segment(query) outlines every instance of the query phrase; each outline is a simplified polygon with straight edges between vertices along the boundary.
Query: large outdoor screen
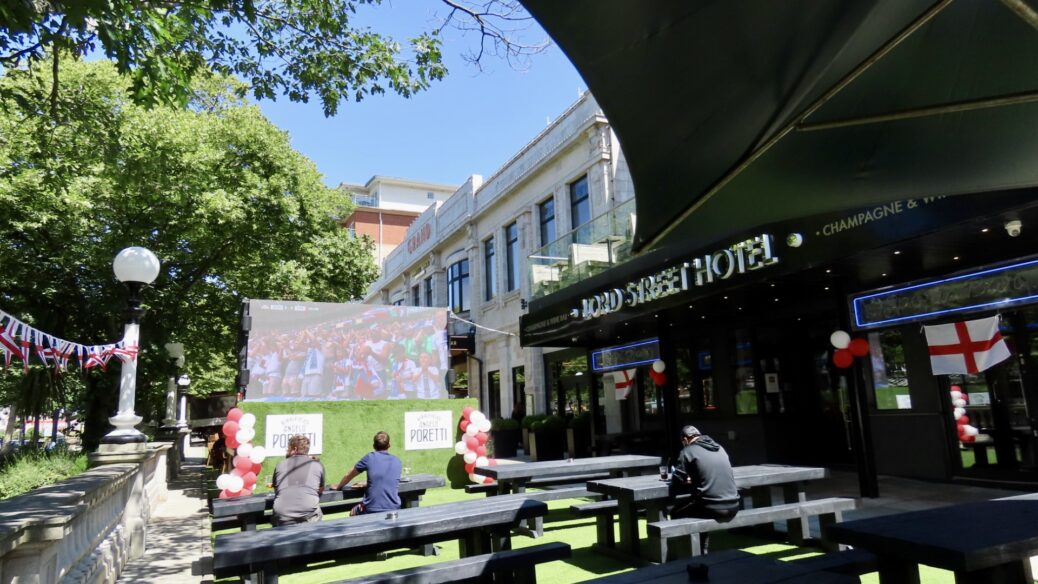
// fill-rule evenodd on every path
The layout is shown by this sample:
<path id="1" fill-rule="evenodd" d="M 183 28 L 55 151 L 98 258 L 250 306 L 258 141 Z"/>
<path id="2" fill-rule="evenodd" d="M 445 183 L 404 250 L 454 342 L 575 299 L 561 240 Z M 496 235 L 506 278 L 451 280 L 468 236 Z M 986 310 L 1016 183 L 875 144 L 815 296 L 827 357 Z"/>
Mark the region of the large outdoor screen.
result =
<path id="1" fill-rule="evenodd" d="M 447 311 L 441 308 L 251 300 L 248 307 L 251 320 L 247 349 L 248 384 L 245 399 L 249 401 L 356 400 L 404 399 L 447 399 L 446 378 L 449 357 L 446 333 Z"/>

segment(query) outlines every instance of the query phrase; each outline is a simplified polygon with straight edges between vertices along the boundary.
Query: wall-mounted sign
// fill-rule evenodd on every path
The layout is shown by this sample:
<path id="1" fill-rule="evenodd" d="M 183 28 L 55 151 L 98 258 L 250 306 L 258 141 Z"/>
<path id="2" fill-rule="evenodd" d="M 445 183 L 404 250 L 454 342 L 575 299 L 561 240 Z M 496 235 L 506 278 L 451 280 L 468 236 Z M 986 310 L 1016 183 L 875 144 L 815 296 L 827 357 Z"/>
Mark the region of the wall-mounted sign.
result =
<path id="1" fill-rule="evenodd" d="M 628 344 L 600 349 L 592 352 L 591 357 L 592 370 L 597 371 L 607 371 L 638 366 L 652 363 L 659 358 L 659 338 L 652 338 Z"/>
<path id="2" fill-rule="evenodd" d="M 855 329 L 865 329 L 936 318 L 944 315 L 998 309 L 1038 301 L 1038 258 L 1008 265 L 966 273 L 947 278 L 852 297 L 852 309 Z"/>
<path id="3" fill-rule="evenodd" d="M 420 227 L 415 234 L 408 238 L 407 245 L 407 249 L 409 253 L 413 253 L 417 249 L 423 244 L 430 239 L 432 232 L 432 224 L 427 222 L 427 223 Z"/>
<path id="4" fill-rule="evenodd" d="M 322 454 L 323 414 L 292 414 L 290 415 L 267 415 L 265 423 L 265 444 L 268 454 L 283 455 L 287 454 L 288 441 L 293 435 L 300 434 L 310 439 L 310 447 L 309 454 Z"/>
<path id="5" fill-rule="evenodd" d="M 452 438 L 453 423 L 452 422 L 452 411 L 429 411 L 425 412 L 404 412 L 404 422 L 405 450 L 421 450 L 430 449 L 453 448 L 455 443 Z"/>
<path id="6" fill-rule="evenodd" d="M 744 274 L 777 263 L 779 259 L 774 255 L 773 240 L 771 234 L 764 234 L 733 245 L 728 248 L 709 253 L 679 265 L 670 267 L 617 288 L 611 289 L 582 300 L 580 314 L 585 319 L 591 319 L 616 312 L 626 307 L 634 307 L 664 298 L 688 290 L 690 286 L 703 287 L 722 280 L 726 280 L 736 274 Z"/>
<path id="7" fill-rule="evenodd" d="M 466 351 L 470 353 L 475 353 L 475 339 L 474 334 L 467 334 L 465 335 L 453 335 L 449 336 L 449 349 L 452 351 Z"/>

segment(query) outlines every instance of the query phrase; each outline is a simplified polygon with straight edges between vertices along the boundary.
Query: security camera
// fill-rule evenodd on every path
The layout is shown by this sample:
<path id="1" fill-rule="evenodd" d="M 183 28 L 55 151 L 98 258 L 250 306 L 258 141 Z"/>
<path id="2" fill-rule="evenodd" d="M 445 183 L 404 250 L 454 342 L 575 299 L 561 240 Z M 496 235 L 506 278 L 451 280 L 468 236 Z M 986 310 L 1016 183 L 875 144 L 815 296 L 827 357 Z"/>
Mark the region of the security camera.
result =
<path id="1" fill-rule="evenodd" d="M 1004 226 L 1009 236 L 1016 237 L 1020 235 L 1022 228 L 1022 222 L 1018 220 L 1012 220 L 1006 222 Z"/>

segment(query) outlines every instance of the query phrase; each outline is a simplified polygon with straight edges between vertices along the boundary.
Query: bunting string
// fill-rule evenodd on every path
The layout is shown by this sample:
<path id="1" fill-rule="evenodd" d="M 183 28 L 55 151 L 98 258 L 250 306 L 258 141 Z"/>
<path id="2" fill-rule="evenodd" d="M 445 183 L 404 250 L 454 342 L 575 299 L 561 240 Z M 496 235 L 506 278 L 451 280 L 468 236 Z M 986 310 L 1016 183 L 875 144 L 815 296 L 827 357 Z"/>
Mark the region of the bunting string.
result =
<path id="1" fill-rule="evenodd" d="M 135 360 L 138 352 L 138 346 L 128 346 L 124 339 L 114 343 L 95 345 L 87 345 L 62 339 L 39 330 L 0 310 L 0 353 L 3 367 L 10 367 L 15 359 L 20 360 L 24 371 L 28 371 L 33 354 L 36 360 L 45 366 L 59 372 L 67 370 L 73 357 L 83 370 L 97 367 L 106 370 L 110 359 L 114 356 L 125 362 Z"/>

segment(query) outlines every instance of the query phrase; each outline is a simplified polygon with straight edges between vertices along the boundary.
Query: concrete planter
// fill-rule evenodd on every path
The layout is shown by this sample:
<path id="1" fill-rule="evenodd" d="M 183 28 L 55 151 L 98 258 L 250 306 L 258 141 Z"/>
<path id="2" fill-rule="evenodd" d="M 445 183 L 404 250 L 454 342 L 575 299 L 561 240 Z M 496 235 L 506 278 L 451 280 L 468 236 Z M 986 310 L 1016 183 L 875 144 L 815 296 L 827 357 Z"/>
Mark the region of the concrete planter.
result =
<path id="1" fill-rule="evenodd" d="M 591 437 L 589 428 L 569 428 L 566 430 L 567 438 L 567 451 L 570 458 L 580 458 L 589 457 L 591 453 Z"/>
<path id="2" fill-rule="evenodd" d="M 494 447 L 494 456 L 497 458 L 514 458 L 517 453 L 517 445 L 520 439 L 520 432 L 517 428 L 510 430 L 492 430 L 491 434 Z"/>
<path id="3" fill-rule="evenodd" d="M 561 430 L 543 430 L 538 432 L 532 432 L 530 435 L 530 457 L 532 461 L 555 460 L 560 460 L 566 457 L 564 449 L 565 441 L 565 433 Z"/>

